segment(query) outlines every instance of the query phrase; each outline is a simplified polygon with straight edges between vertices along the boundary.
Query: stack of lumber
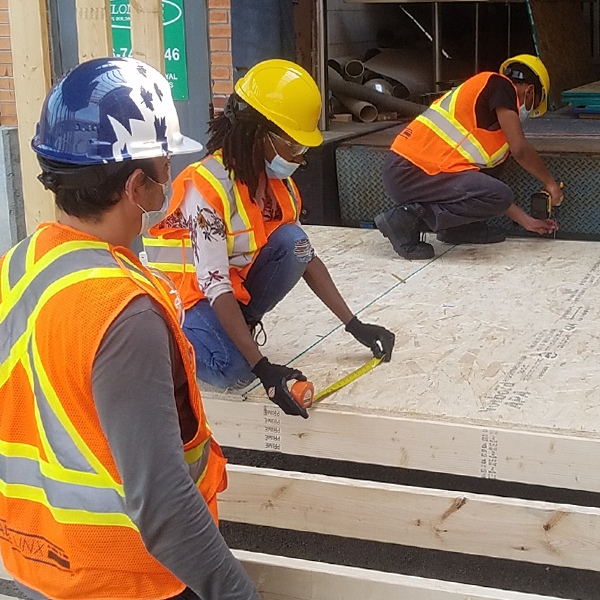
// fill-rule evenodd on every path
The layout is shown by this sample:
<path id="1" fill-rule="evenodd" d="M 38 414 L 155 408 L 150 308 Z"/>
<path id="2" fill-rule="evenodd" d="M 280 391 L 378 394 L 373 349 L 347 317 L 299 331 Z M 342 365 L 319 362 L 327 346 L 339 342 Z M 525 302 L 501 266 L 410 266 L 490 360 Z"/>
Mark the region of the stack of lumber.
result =
<path id="1" fill-rule="evenodd" d="M 600 118 L 600 81 L 596 81 L 583 86 L 579 87 L 563 92 L 562 97 L 564 102 L 569 103 L 573 105 L 573 112 L 584 118 Z"/>

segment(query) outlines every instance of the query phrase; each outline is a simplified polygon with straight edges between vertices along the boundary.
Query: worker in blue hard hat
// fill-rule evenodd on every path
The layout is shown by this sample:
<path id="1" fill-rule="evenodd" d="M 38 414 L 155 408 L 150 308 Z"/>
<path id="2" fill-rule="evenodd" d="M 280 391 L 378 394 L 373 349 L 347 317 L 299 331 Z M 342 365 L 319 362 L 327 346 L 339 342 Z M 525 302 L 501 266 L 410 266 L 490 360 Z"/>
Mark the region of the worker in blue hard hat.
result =
<path id="1" fill-rule="evenodd" d="M 384 186 L 396 206 L 376 216 L 375 225 L 390 241 L 398 255 L 408 259 L 428 259 L 434 256 L 434 248 L 420 239 L 420 232 L 429 230 L 435 232 L 439 240 L 450 244 L 499 242 L 505 240 L 505 232 L 488 228 L 484 220 L 504 214 L 531 232 L 545 234 L 555 231 L 558 227 L 552 219 L 534 219 L 515 204 L 513 193 L 509 186 L 484 171 L 499 166 L 511 154 L 522 167 L 541 182 L 549 194 L 554 206 L 562 201 L 562 191 L 535 150 L 525 138 L 522 122 L 529 117 L 538 117 L 546 113 L 550 82 L 547 70 L 539 58 L 527 54 L 506 60 L 499 73 L 481 72 L 446 94 L 412 122 L 397 136 L 385 161 L 383 173 Z"/>
<path id="2" fill-rule="evenodd" d="M 41 167 L 40 181 L 54 193 L 60 221 L 44 224 L 0 259 L 0 509 L 2 562 L 24 594 L 35 599 L 259 600 L 255 587 L 220 535 L 217 524 L 217 494 L 226 487 L 225 460 L 207 424 L 197 384 L 193 353 L 180 325 L 178 311 L 166 287 L 128 250 L 135 238 L 164 217 L 171 193 L 170 156 L 202 150 L 202 145 L 182 135 L 168 81 L 152 67 L 133 59 L 107 58 L 82 63 L 58 82 L 48 94 L 33 145 Z"/>

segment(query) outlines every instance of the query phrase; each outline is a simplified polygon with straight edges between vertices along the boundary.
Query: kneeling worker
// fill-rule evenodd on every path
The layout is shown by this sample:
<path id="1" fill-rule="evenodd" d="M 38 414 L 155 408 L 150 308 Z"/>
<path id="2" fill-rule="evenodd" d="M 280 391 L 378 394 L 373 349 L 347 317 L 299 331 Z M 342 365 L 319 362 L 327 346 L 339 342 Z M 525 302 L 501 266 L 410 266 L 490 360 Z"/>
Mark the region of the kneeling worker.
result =
<path id="1" fill-rule="evenodd" d="M 561 189 L 546 168 L 537 152 L 525 139 L 522 123 L 528 116 L 537 117 L 546 113 L 550 82 L 546 68 L 538 58 L 530 55 L 521 55 L 507 60 L 501 67 L 501 73 L 481 72 L 446 94 L 412 122 L 398 135 L 384 164 L 383 177 L 385 189 L 396 205 L 375 218 L 375 225 L 390 241 L 398 254 L 407 259 L 428 259 L 434 257 L 434 249 L 430 244 L 420 241 L 420 232 L 428 230 L 436 232 L 440 241 L 453 244 L 468 243 L 491 243 L 505 240 L 504 232 L 491 230 L 483 220 L 504 214 L 531 232 L 546 234 L 557 230 L 557 224 L 551 219 L 539 220 L 533 218 L 516 205 L 510 187 L 481 170 L 495 168 L 511 154 L 522 167 L 540 181 L 551 196 L 552 205 L 558 205 L 562 199 Z"/>
<path id="2" fill-rule="evenodd" d="M 180 326 L 177 312 L 161 282 L 145 269 L 129 248 L 135 238 L 165 215 L 170 184 L 170 155 L 201 151 L 202 145 L 182 136 L 168 81 L 150 66 L 133 59 L 110 58 L 91 60 L 75 68 L 48 93 L 33 146 L 43 170 L 39 180 L 54 193 L 60 222 L 45 223 L 0 259 L 0 545 L 3 564 L 29 598 L 60 600 L 200 600 L 259 600 L 254 585 L 226 545 L 217 528 L 217 493 L 226 486 L 225 460 L 208 427 L 196 381 L 190 346 Z"/>
<path id="3" fill-rule="evenodd" d="M 307 416 L 307 412 L 294 401 L 288 389 L 287 381 L 306 378 L 296 369 L 272 363 L 262 355 L 252 334 L 260 325 L 261 319 L 285 297 L 302 277 L 317 296 L 345 325 L 346 331 L 380 357 L 390 360 L 394 342 L 394 334 L 379 326 L 363 323 L 355 317 L 335 286 L 325 265 L 315 254 L 308 237 L 299 224 L 301 208 L 300 196 L 291 176 L 304 161 L 304 152 L 323 141 L 317 126 L 321 105 L 320 94 L 312 76 L 293 62 L 275 59 L 262 62 L 255 66 L 239 81 L 224 110 L 210 125 L 208 147 L 211 155 L 201 163 L 191 165 L 177 177 L 168 218 L 150 231 L 156 238 L 144 238 L 149 264 L 169 273 L 180 289 L 186 311 L 184 330 L 195 349 L 198 377 L 203 381 L 222 388 L 246 386 L 258 377 L 272 400 L 287 414 Z M 298 314 L 298 328 L 307 326 Z"/>

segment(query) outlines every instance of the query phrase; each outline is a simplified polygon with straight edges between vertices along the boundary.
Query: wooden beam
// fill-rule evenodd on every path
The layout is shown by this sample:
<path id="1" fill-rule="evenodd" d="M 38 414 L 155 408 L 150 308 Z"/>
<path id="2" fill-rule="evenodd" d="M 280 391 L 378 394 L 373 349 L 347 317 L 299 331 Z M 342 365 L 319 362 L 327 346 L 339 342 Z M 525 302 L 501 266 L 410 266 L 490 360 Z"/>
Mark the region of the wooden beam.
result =
<path id="1" fill-rule="evenodd" d="M 600 439 L 580 437 L 514 429 L 489 429 L 481 426 L 404 418 L 386 415 L 344 411 L 316 406 L 308 420 L 296 419 L 285 415 L 271 403 L 225 400 L 229 395 L 210 392 L 203 395 L 203 401 L 216 439 L 225 446 L 366 463 L 475 477 L 493 478 L 536 485 L 599 492 L 600 488 L 596 465 L 600 459 Z M 494 459 L 494 471 L 482 466 L 483 456 Z"/>
<path id="2" fill-rule="evenodd" d="M 336 599 L 377 600 L 405 599 L 410 600 L 559 600 L 550 597 L 456 583 L 350 567 L 235 550 L 234 554 L 242 564 L 255 584 L 262 600 L 332 600 Z"/>
<path id="3" fill-rule="evenodd" d="M 83 62 L 95 58 L 107 57 L 113 55 L 112 35 L 110 11 L 110 0 L 76 0 L 76 10 L 78 41 L 79 61 Z"/>
<path id="4" fill-rule="evenodd" d="M 47 7 L 45 0 L 8 0 L 9 16 L 12 40 L 12 53 L 21 163 L 26 224 L 28 233 L 32 233 L 41 222 L 55 220 L 54 196 L 44 189 L 37 179 L 40 170 L 36 156 L 31 147 L 31 141 L 35 134 L 43 103 L 51 84 L 51 73 Z"/>
<path id="5" fill-rule="evenodd" d="M 131 32 L 132 41 L 133 57 L 149 64 L 160 72 L 165 74 L 163 18 L 162 0 L 130 0 Z"/>
<path id="6" fill-rule="evenodd" d="M 219 498 L 219 513 L 223 520 L 417 547 L 574 568 L 600 571 L 600 509 L 423 488 L 234 465 L 228 465 L 229 487 Z"/>
<path id="7" fill-rule="evenodd" d="M 522 593 L 397 574 L 270 555 L 233 549 L 233 553 L 243 566 L 255 584 L 262 600 L 331 600 L 335 598 L 352 598 L 358 600 L 388 600 L 396 598 L 410 598 L 410 600 L 558 600 L 557 598 Z M 3 569 L 0 560 L 0 579 L 13 580 Z M 11 597 L 0 596 L 0 600 L 15 600 Z"/>

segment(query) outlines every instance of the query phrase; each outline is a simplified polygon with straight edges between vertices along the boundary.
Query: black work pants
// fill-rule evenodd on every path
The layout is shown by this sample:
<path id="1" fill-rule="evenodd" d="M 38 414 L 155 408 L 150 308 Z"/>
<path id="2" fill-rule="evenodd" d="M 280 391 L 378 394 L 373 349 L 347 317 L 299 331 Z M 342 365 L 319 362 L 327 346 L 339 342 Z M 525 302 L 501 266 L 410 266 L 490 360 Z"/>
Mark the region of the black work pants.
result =
<path id="1" fill-rule="evenodd" d="M 421 205 L 425 210 L 424 220 L 433 232 L 440 230 L 467 224 L 502 215 L 515 200 L 511 188 L 497 179 L 478 170 L 469 170 L 457 173 L 442 173 L 435 175 L 429 175 L 409 161 L 394 152 L 390 152 L 384 161 L 383 180 L 387 193 L 398 206 L 415 203 Z"/>

